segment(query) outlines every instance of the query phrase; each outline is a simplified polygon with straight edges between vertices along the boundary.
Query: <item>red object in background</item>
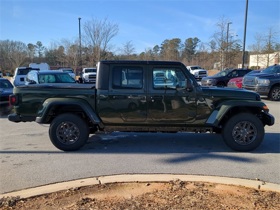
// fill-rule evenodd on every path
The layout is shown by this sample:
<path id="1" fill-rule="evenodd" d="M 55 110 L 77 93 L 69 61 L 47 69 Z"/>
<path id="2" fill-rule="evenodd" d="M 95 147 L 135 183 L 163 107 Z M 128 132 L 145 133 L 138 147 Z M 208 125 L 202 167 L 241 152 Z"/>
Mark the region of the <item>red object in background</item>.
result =
<path id="1" fill-rule="evenodd" d="M 230 79 L 227 85 L 228 87 L 237 88 L 242 88 L 242 81 L 243 77 L 239 77 L 231 79 Z"/>

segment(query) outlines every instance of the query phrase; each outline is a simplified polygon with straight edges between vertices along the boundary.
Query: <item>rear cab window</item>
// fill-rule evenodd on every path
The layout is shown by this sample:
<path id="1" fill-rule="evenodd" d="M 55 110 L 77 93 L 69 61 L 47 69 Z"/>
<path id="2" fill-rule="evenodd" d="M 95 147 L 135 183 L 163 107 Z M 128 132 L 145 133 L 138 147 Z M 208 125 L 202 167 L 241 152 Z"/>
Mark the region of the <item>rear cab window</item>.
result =
<path id="1" fill-rule="evenodd" d="M 112 69 L 112 87 L 115 89 L 142 89 L 143 87 L 143 73 L 144 75 L 143 69 L 142 67 L 134 66 L 117 66 Z"/>

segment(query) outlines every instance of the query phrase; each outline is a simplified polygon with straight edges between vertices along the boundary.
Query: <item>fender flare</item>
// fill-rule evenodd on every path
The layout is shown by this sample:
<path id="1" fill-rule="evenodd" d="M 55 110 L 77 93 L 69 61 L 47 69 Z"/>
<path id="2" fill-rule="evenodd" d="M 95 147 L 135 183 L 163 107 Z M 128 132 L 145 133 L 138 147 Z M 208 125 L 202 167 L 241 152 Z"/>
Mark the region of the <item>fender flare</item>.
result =
<path id="1" fill-rule="evenodd" d="M 38 123 L 42 124 L 47 123 L 47 117 L 49 113 L 53 108 L 54 107 L 64 105 L 74 105 L 79 107 L 83 110 L 90 120 L 96 124 L 97 124 L 102 127 L 104 127 L 102 122 L 98 115 L 95 113 L 94 109 L 90 106 L 88 102 L 82 99 L 74 98 L 47 98 L 42 105 L 41 109 L 38 110 L 36 120 L 34 120 Z"/>
<path id="2" fill-rule="evenodd" d="M 214 110 L 213 110 L 211 114 L 208 118 L 206 122 L 206 124 L 216 127 L 218 127 L 220 122 L 221 122 L 225 115 L 232 109 L 238 107 L 238 108 L 242 107 L 251 109 L 249 108 L 251 107 L 255 108 L 257 107 L 261 110 L 268 110 L 266 104 L 261 101 L 251 101 L 247 100 L 243 101 L 235 100 L 231 100 L 220 103 Z"/>

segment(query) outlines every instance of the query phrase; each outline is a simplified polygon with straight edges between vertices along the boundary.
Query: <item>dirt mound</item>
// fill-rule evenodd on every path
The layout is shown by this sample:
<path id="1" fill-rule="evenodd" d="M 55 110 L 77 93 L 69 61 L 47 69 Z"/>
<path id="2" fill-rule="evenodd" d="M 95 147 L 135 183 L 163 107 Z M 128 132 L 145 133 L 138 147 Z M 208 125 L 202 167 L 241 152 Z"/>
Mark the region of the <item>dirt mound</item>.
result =
<path id="1" fill-rule="evenodd" d="M 0 199 L 0 209 L 42 209 L 46 210 L 51 209 L 71 210 L 94 209 L 121 209 L 174 209 L 268 209 L 272 210 L 280 209 L 280 192 L 265 191 L 239 186 L 220 184 L 216 184 L 201 182 L 185 182 L 178 180 L 168 182 L 144 182 L 102 184 L 71 189 L 34 197 L 25 199 L 21 199 L 18 197 L 8 197 Z"/>

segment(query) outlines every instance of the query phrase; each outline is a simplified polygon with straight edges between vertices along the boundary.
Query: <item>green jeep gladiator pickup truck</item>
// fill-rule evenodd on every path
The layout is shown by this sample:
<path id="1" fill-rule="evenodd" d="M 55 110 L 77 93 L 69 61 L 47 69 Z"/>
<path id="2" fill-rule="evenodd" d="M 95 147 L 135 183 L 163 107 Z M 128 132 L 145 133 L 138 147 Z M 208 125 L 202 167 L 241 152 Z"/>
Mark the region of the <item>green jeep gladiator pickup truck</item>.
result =
<path id="1" fill-rule="evenodd" d="M 274 124 L 274 117 L 269 113 L 269 109 L 261 100 L 259 94 L 249 91 L 238 89 L 211 87 L 201 87 L 182 63 L 165 61 L 100 61 L 97 65 L 97 75 L 96 84 L 44 84 L 21 86 L 15 87 L 13 93 L 10 97 L 10 102 L 14 107 L 15 112 L 8 116 L 9 121 L 22 122 L 35 121 L 41 124 L 49 124 L 49 136 L 52 142 L 58 149 L 66 151 L 78 150 L 87 142 L 89 135 L 98 132 L 111 132 L 116 131 L 139 132 L 205 132 L 221 134 L 226 144 L 235 151 L 248 151 L 253 150 L 259 146 L 263 140 L 265 124 L 270 126 Z"/>

